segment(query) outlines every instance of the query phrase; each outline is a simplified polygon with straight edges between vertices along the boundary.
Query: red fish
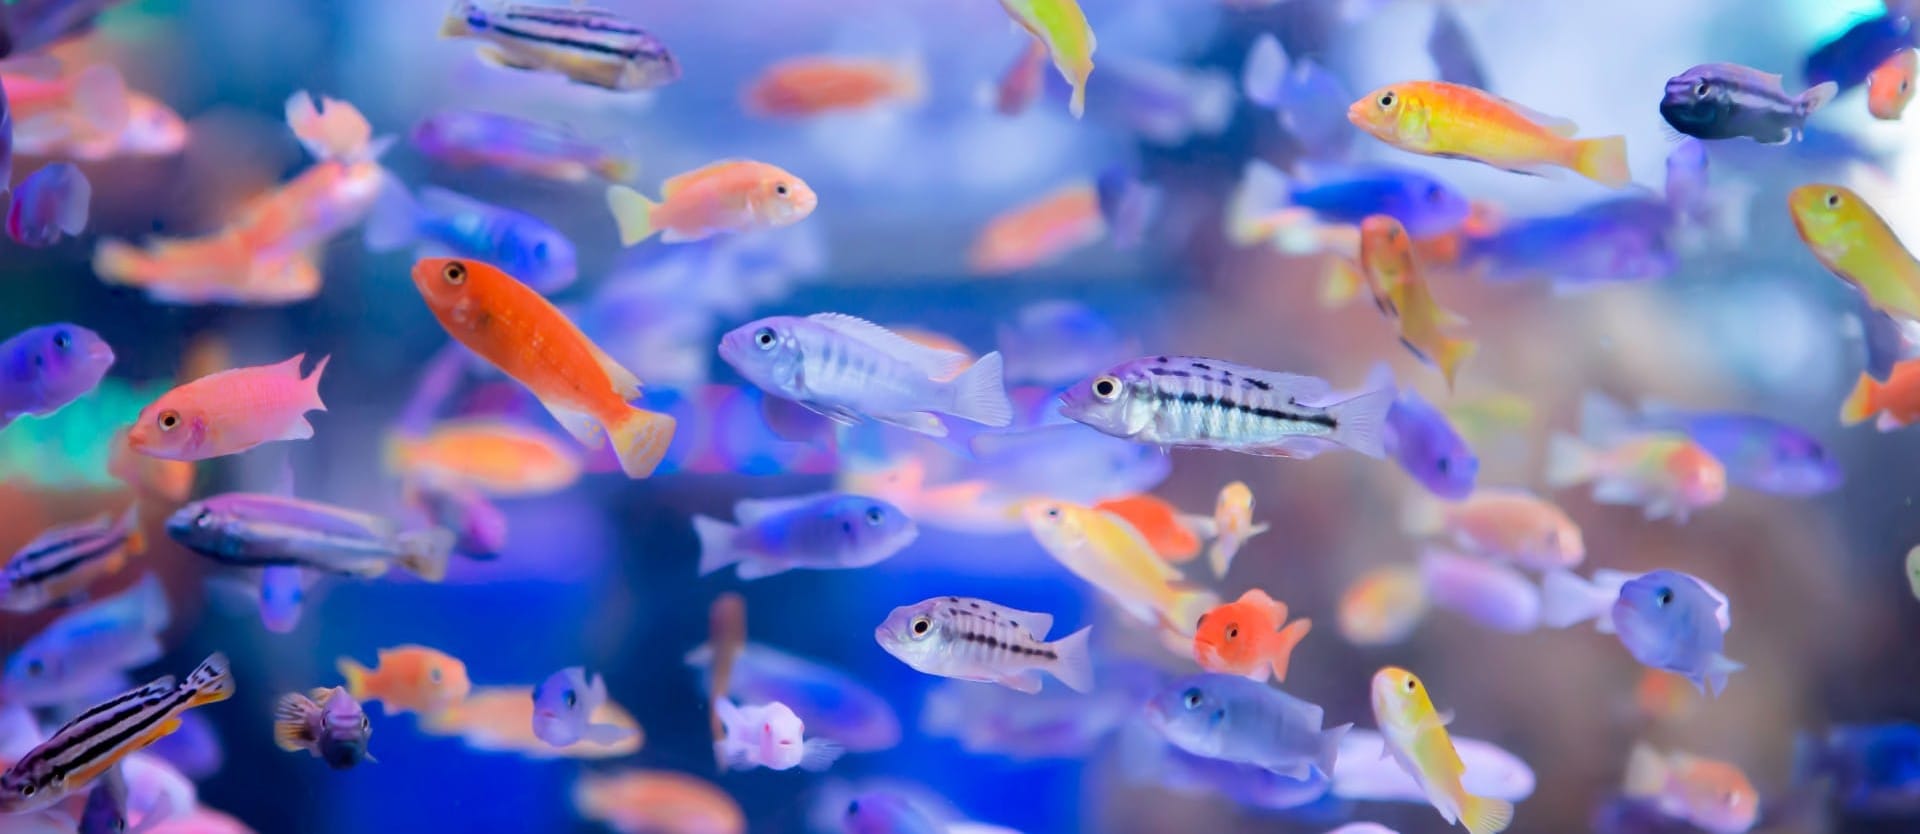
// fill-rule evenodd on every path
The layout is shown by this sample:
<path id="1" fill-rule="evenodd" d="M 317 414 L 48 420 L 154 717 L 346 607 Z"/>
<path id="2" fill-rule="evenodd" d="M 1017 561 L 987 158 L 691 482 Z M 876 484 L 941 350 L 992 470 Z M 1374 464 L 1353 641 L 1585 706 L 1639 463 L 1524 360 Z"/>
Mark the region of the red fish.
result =
<path id="1" fill-rule="evenodd" d="M 1193 642 L 1196 661 L 1209 672 L 1236 674 L 1265 683 L 1269 674 L 1281 681 L 1285 681 L 1292 651 L 1311 630 L 1311 620 L 1299 619 L 1281 628 L 1287 617 L 1288 607 L 1257 588 L 1248 591 L 1235 601 L 1215 607 L 1200 618 Z"/>

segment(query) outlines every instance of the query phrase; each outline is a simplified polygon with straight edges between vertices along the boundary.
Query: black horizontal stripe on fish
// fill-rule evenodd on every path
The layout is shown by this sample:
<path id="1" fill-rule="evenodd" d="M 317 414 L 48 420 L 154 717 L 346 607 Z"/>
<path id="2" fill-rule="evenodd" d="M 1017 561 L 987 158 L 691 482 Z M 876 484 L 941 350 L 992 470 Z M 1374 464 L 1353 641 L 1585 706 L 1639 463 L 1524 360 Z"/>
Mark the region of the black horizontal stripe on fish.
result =
<path id="1" fill-rule="evenodd" d="M 90 744 L 104 732 L 140 717 L 143 713 L 164 714 L 171 709 L 170 705 L 178 695 L 178 689 L 152 693 L 143 689 L 132 692 L 87 711 L 69 723 L 70 732 L 59 733 L 34 755 L 21 761 L 46 761 L 54 778 L 63 778 L 78 767 L 111 749 L 113 745 Z M 151 727 L 153 721 L 135 722 L 138 727 Z M 109 710 L 112 714 L 104 718 L 99 716 Z"/>
<path id="2" fill-rule="evenodd" d="M 1172 393 L 1156 391 L 1155 395 L 1164 403 L 1173 402 L 1189 405 L 1197 404 L 1205 408 L 1223 408 L 1263 418 L 1315 424 L 1333 429 L 1338 428 L 1338 421 L 1330 415 L 1298 413 L 1242 403 L 1208 394 L 1197 394 L 1192 392 Z"/>
<path id="3" fill-rule="evenodd" d="M 88 763 L 93 762 L 164 721 L 174 717 L 177 711 L 192 698 L 196 691 L 189 688 L 183 688 L 176 691 L 171 697 L 161 700 L 159 708 L 154 709 L 143 718 L 139 718 L 137 712 L 131 717 L 136 718 L 129 726 L 89 747 L 65 764 L 55 764 L 55 773 L 61 776 Z M 84 737 L 76 741 L 86 741 Z M 115 722 L 106 726 L 113 727 Z"/>
<path id="4" fill-rule="evenodd" d="M 988 649 L 1003 649 L 1016 653 L 1046 658 L 1050 660 L 1058 658 L 1053 651 L 1045 649 L 1030 649 L 1012 642 L 1002 643 L 996 638 L 989 635 L 979 634 L 970 631 L 962 630 L 957 633 L 962 640 L 985 644 Z"/>
<path id="5" fill-rule="evenodd" d="M 102 536 L 90 546 L 76 545 L 66 557 L 52 561 L 44 566 L 33 563 L 36 556 L 44 558 L 57 550 L 59 546 L 52 546 L 47 550 L 28 555 L 22 564 L 29 566 L 30 571 L 17 577 L 17 581 L 26 584 L 37 584 L 66 574 L 95 559 L 106 555 L 121 546 L 125 539 L 117 536 Z"/>
<path id="6" fill-rule="evenodd" d="M 523 21 L 566 28 L 575 28 L 596 32 L 645 37 L 651 37 L 650 33 L 618 15 L 605 11 L 590 9 L 571 10 L 557 7 L 514 7 L 508 9 L 502 17 L 506 20 L 518 22 Z"/>
<path id="7" fill-rule="evenodd" d="M 659 55 L 659 51 L 614 44 L 609 44 L 560 36 L 547 36 L 512 26 L 496 24 L 494 30 L 504 35 L 532 43 L 537 43 L 595 53 L 630 60 L 634 60 L 643 57 L 656 59 Z"/>

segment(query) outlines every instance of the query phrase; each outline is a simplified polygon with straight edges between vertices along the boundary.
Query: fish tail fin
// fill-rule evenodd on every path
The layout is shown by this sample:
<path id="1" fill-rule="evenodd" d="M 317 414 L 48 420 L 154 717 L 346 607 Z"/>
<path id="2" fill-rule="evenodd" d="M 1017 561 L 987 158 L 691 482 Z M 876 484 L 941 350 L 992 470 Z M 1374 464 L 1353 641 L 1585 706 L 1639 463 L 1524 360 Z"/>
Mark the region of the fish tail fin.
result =
<path id="1" fill-rule="evenodd" d="M 1583 176 L 1607 186 L 1616 188 L 1626 186 L 1630 180 L 1626 142 L 1624 135 L 1597 138 L 1573 140 L 1573 161 L 1571 167 Z"/>
<path id="2" fill-rule="evenodd" d="M 1352 722 L 1325 730 L 1320 734 L 1318 755 L 1315 764 L 1323 774 L 1331 776 L 1338 755 L 1342 740 L 1353 727 Z"/>
<path id="3" fill-rule="evenodd" d="M 1384 435 L 1388 413 L 1396 396 L 1395 390 L 1389 386 L 1364 392 L 1327 408 L 1337 425 L 1331 439 L 1335 442 L 1373 458 L 1382 458 L 1384 454 Z"/>
<path id="4" fill-rule="evenodd" d="M 1075 691 L 1083 693 L 1093 691 L 1093 670 L 1089 645 L 1091 626 L 1087 626 L 1068 636 L 1050 644 L 1057 657 L 1050 670 L 1056 679 Z"/>
<path id="5" fill-rule="evenodd" d="M 234 695 L 235 687 L 228 658 L 222 652 L 215 652 L 204 660 L 188 677 L 184 685 L 195 692 L 189 701 L 189 706 L 198 706 L 226 700 Z"/>
<path id="6" fill-rule="evenodd" d="M 348 161 L 368 159 L 376 155 L 368 152 L 374 147 L 371 126 L 363 114 L 354 106 L 344 101 L 325 97 L 317 97 L 302 89 L 291 95 L 285 106 L 285 117 L 289 126 L 303 146 L 317 159 Z"/>
<path id="7" fill-rule="evenodd" d="M 824 771 L 847 751 L 845 747 L 837 742 L 820 738 L 812 738 L 805 741 L 803 747 L 803 754 L 799 765 L 802 769 L 812 772 Z"/>
<path id="8" fill-rule="evenodd" d="M 322 357 L 315 365 L 312 371 L 305 376 L 301 381 L 308 383 L 309 406 L 310 410 L 326 411 L 327 409 L 319 393 L 319 385 L 324 371 L 332 358 L 328 355 Z"/>
<path id="9" fill-rule="evenodd" d="M 1004 361 L 1000 353 L 996 351 L 983 356 L 948 384 L 952 397 L 951 414 L 986 426 L 1001 427 L 1010 425 L 1012 421 L 1012 406 L 1003 382 Z"/>
<path id="10" fill-rule="evenodd" d="M 1512 824 L 1514 808 L 1508 801 L 1491 797 L 1468 795 L 1464 798 L 1460 812 L 1461 821 L 1471 834 L 1496 834 L 1505 830 Z"/>
<path id="11" fill-rule="evenodd" d="M 138 555 L 144 553 L 148 545 L 146 536 L 140 525 L 139 510 L 140 504 L 137 498 L 122 515 L 120 523 L 127 531 L 125 542 L 123 548 L 124 552 L 129 555 Z"/>
<path id="12" fill-rule="evenodd" d="M 287 693 L 277 701 L 274 713 L 274 742 L 281 750 L 290 752 L 304 749 L 315 740 L 308 728 L 307 717 L 316 705 L 306 696 L 296 693 Z"/>
<path id="13" fill-rule="evenodd" d="M 1365 280 L 1357 265 L 1350 259 L 1338 255 L 1325 258 L 1327 265 L 1318 297 L 1322 307 L 1331 309 L 1344 307 L 1358 297 Z"/>
<path id="14" fill-rule="evenodd" d="M 89 66 L 74 77 L 72 85 L 74 103 L 79 114 L 96 131 L 103 134 L 119 134 L 125 126 L 128 118 L 128 93 L 124 78 L 115 65 L 103 63 Z"/>
<path id="15" fill-rule="evenodd" d="M 1069 112 L 1076 119 L 1083 118 L 1085 107 L 1085 92 L 1086 80 L 1082 79 L 1072 85 L 1072 90 L 1069 103 Z"/>
<path id="16" fill-rule="evenodd" d="M 1284 80 L 1290 61 L 1278 39 L 1273 34 L 1262 34 L 1248 51 L 1241 73 L 1241 88 L 1248 99 L 1258 106 L 1271 110 L 1281 106 Z"/>
<path id="17" fill-rule="evenodd" d="M 1445 379 L 1450 390 L 1453 388 L 1460 365 L 1477 353 L 1478 345 L 1473 339 L 1447 337 L 1443 340 L 1435 360 Z"/>
<path id="18" fill-rule="evenodd" d="M 1715 654 L 1709 659 L 1705 676 L 1712 694 L 1716 698 L 1724 691 L 1729 675 L 1743 669 L 1744 665 L 1730 659 L 1720 654 Z"/>
<path id="19" fill-rule="evenodd" d="M 926 98 L 928 86 L 925 59 L 916 52 L 900 59 L 897 65 L 897 71 L 894 83 L 896 95 L 902 100 L 908 103 L 918 103 Z"/>
<path id="20" fill-rule="evenodd" d="M 349 696 L 358 701 L 366 701 L 369 695 L 368 680 L 372 670 L 352 659 L 343 657 L 337 660 L 336 669 L 342 677 Z"/>
<path id="21" fill-rule="evenodd" d="M 1840 414 L 1840 419 L 1844 425 L 1855 425 L 1868 419 L 1878 408 L 1878 397 L 1881 385 L 1869 375 L 1863 373 L 1858 382 L 1843 403 Z"/>
<path id="22" fill-rule="evenodd" d="M 1839 94 L 1839 85 L 1833 81 L 1827 81 L 1808 89 L 1801 94 L 1798 101 L 1800 112 L 1803 117 L 1811 114 L 1833 100 Z"/>
<path id="23" fill-rule="evenodd" d="M 451 531 L 437 526 L 427 530 L 411 531 L 400 534 L 397 540 L 401 553 L 396 561 L 400 566 L 424 580 L 430 582 L 441 582 L 447 573 L 450 554 L 458 537 Z"/>
<path id="24" fill-rule="evenodd" d="M 473 14 L 479 11 L 476 3 L 471 0 L 454 0 L 444 18 L 438 35 L 443 38 L 456 38 L 470 35 L 474 31 L 470 21 Z"/>
<path id="25" fill-rule="evenodd" d="M 124 241 L 107 239 L 97 245 L 92 261 L 93 270 L 105 282 L 111 284 L 142 284 L 146 270 L 142 268 L 151 263 L 142 250 Z"/>
<path id="26" fill-rule="evenodd" d="M 1271 163 L 1256 159 L 1247 163 L 1226 208 L 1229 239 L 1238 245 L 1247 245 L 1272 237 L 1274 233 L 1272 215 L 1292 204 L 1292 187 L 1285 173 Z"/>
<path id="27" fill-rule="evenodd" d="M 1266 653 L 1274 678 L 1283 683 L 1287 676 L 1292 652 L 1311 630 L 1312 624 L 1311 619 L 1298 619 L 1273 634 L 1269 640 Z"/>
<path id="28" fill-rule="evenodd" d="M 365 248 L 372 252 L 384 252 L 399 249 L 412 243 L 418 236 L 420 208 L 404 183 L 393 177 L 385 177 L 375 203 L 368 216 L 363 237 Z"/>
<path id="29" fill-rule="evenodd" d="M 639 479 L 649 477 L 661 462 L 673 438 L 676 427 L 676 420 L 669 415 L 640 408 L 631 408 L 607 428 L 623 472 L 630 478 Z"/>
<path id="30" fill-rule="evenodd" d="M 1660 796 L 1665 790 L 1667 781 L 1666 762 L 1656 750 L 1644 742 L 1636 742 L 1629 756 L 1622 792 L 1629 797 L 1650 798 Z"/>
<path id="31" fill-rule="evenodd" d="M 616 221 L 623 246 L 632 246 L 650 237 L 657 231 L 653 221 L 653 215 L 659 204 L 630 187 L 618 184 L 607 186 L 606 199 L 610 211 Z"/>
<path id="32" fill-rule="evenodd" d="M 1579 484 L 1595 477 L 1599 463 L 1598 455 L 1583 441 L 1568 434 L 1555 434 L 1549 441 L 1547 464 L 1544 477 L 1549 487 L 1558 488 Z"/>
<path id="33" fill-rule="evenodd" d="M 1605 613 L 1609 601 L 1591 584 L 1569 571 L 1554 569 L 1546 572 L 1542 581 L 1540 610 L 1542 624 L 1550 628 L 1565 628 L 1600 617 Z"/>
<path id="34" fill-rule="evenodd" d="M 743 558 L 743 554 L 732 546 L 732 540 L 738 530 L 737 526 L 707 516 L 695 515 L 692 519 L 693 528 L 699 542 L 700 552 L 698 566 L 698 575 L 705 576 L 737 563 Z"/>
<path id="35" fill-rule="evenodd" d="M 1207 555 L 1208 562 L 1216 578 L 1223 578 L 1230 567 L 1232 561 L 1237 554 L 1241 541 L 1230 541 L 1224 536 L 1213 540 L 1208 546 Z"/>

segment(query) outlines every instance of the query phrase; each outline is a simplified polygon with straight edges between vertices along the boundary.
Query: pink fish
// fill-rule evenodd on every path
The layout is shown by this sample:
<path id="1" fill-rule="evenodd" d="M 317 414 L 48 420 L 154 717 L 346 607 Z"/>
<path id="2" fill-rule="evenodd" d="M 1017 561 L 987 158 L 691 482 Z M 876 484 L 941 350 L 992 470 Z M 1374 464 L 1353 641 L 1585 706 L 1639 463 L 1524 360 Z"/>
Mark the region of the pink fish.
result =
<path id="1" fill-rule="evenodd" d="M 274 365 L 239 368 L 212 374 L 177 387 L 143 409 L 127 436 L 131 449 L 156 458 L 195 461 L 242 452 L 266 442 L 312 438 L 314 429 L 304 416 L 307 411 L 327 410 L 318 393 L 318 385 L 329 358 L 324 356 L 304 379 L 299 372 L 305 353 Z"/>

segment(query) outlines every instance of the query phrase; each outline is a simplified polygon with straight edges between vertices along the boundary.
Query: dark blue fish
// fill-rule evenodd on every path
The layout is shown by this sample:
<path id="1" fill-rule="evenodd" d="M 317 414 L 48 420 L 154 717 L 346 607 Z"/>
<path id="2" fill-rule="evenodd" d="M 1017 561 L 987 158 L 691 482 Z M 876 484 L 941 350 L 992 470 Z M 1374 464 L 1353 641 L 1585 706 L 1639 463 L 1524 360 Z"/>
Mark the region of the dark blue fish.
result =
<path id="1" fill-rule="evenodd" d="M 1451 232 L 1467 220 L 1472 207 L 1464 194 L 1439 180 L 1418 171 L 1384 166 L 1347 169 L 1319 168 L 1298 179 L 1291 179 L 1265 162 L 1251 162 L 1243 179 L 1243 194 L 1251 210 L 1264 213 L 1292 204 L 1308 209 L 1324 221 L 1357 225 L 1370 215 L 1385 214 L 1398 219 L 1413 237 L 1422 238 Z"/>
<path id="2" fill-rule="evenodd" d="M 1830 779 L 1834 798 L 1847 812 L 1868 815 L 1907 816 L 1920 814 L 1920 725 L 1909 721 L 1879 724 L 1834 726 L 1824 736 L 1802 735 L 1795 744 L 1794 784 L 1805 785 Z"/>
<path id="3" fill-rule="evenodd" d="M 1699 139 L 1716 140 L 1745 137 L 1764 144 L 1781 144 L 1801 137 L 1808 117 L 1838 94 L 1840 88 L 1832 82 L 1818 83 L 1798 95 L 1787 94 L 1780 77 L 1729 62 L 1696 66 L 1668 80 L 1660 107 L 1661 115 L 1676 131 Z"/>
<path id="4" fill-rule="evenodd" d="M 1808 56 L 1802 73 L 1809 85 L 1832 81 L 1843 91 L 1861 85 L 1873 71 L 1899 50 L 1916 45 L 1916 34 L 1913 22 L 1908 17 L 1887 14 L 1859 22 L 1837 38 L 1822 45 Z"/>
<path id="5" fill-rule="evenodd" d="M 51 324 L 27 329 L 0 344 L 0 430 L 22 415 L 48 416 L 96 388 L 115 361 L 115 354 L 105 341 L 91 330 L 71 324 Z"/>
<path id="6" fill-rule="evenodd" d="M 1449 4 L 1438 4 L 1433 25 L 1426 45 L 1429 55 L 1434 61 L 1441 80 L 1485 90 L 1490 88 L 1480 60 L 1464 28 Z"/>

